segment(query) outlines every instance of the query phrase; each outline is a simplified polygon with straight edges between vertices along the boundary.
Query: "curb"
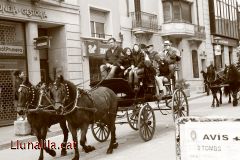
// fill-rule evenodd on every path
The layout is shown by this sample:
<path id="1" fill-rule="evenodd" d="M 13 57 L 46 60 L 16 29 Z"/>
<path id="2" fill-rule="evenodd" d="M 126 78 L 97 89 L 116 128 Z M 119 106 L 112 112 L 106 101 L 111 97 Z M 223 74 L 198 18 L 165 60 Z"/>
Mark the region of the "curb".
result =
<path id="1" fill-rule="evenodd" d="M 33 136 L 31 136 L 31 137 L 23 139 L 19 139 L 18 142 L 21 143 L 32 142 L 37 141 L 37 137 Z M 54 137 L 62 134 L 62 130 L 58 130 L 56 131 L 48 132 L 47 137 L 48 138 Z M 0 144 L 0 151 L 6 149 L 11 148 L 11 142 L 4 142 L 6 143 L 2 142 L 4 143 Z M 204 94 L 200 94 L 194 97 L 190 97 L 189 96 L 188 101 L 196 100 L 195 99 L 201 98 L 207 95 L 206 93 L 202 93 Z M 13 145 L 15 145 L 16 144 L 16 140 L 14 140 Z"/>

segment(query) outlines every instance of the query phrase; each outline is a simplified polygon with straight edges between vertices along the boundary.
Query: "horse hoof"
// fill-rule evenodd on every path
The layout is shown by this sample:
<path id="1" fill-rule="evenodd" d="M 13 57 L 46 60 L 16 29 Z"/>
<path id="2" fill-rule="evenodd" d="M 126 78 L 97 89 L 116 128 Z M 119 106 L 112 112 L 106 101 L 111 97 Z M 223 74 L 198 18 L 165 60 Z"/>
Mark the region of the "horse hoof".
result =
<path id="1" fill-rule="evenodd" d="M 86 152 L 84 153 L 88 153 L 96 149 L 95 148 L 94 146 L 89 146 L 91 145 L 85 147 L 82 149 Z"/>
<path id="2" fill-rule="evenodd" d="M 232 101 L 228 101 L 229 105 L 231 102 Z"/>
<path id="3" fill-rule="evenodd" d="M 43 160 L 43 157 L 39 157 L 38 160 Z"/>
<path id="4" fill-rule="evenodd" d="M 75 156 L 72 160 L 80 160 L 78 159 L 80 158 Z"/>
<path id="5" fill-rule="evenodd" d="M 55 157 L 56 156 L 56 152 L 53 150 L 49 150 L 48 152 L 51 156 Z"/>
<path id="6" fill-rule="evenodd" d="M 61 150 L 61 156 L 66 156 L 67 154 L 67 153 L 66 149 L 62 149 L 64 150 Z"/>
<path id="7" fill-rule="evenodd" d="M 118 147 L 118 143 L 117 142 L 113 144 L 113 149 L 116 149 Z"/>
<path id="8" fill-rule="evenodd" d="M 112 154 L 113 150 L 114 149 L 110 148 L 107 150 L 107 154 Z"/>

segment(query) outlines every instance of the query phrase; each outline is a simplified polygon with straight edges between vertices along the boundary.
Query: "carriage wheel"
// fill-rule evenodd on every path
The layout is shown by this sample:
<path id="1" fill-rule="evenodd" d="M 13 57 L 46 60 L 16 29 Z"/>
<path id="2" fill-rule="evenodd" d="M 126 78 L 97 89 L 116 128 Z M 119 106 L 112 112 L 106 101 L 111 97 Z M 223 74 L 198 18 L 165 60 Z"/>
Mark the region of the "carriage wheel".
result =
<path id="1" fill-rule="evenodd" d="M 132 129 L 137 130 L 138 130 L 138 121 L 139 109 L 140 111 L 139 105 L 135 105 L 137 106 L 133 109 L 129 109 L 128 107 L 127 114 L 127 119 L 129 124 Z"/>
<path id="2" fill-rule="evenodd" d="M 108 138 L 110 134 L 110 131 L 107 125 L 101 122 L 98 121 L 96 122 L 91 125 L 91 129 L 94 137 L 97 141 L 101 142 L 105 142 Z"/>
<path id="3" fill-rule="evenodd" d="M 172 102 L 172 108 L 174 122 L 177 118 L 182 117 L 189 116 L 189 109 L 187 97 L 183 90 L 182 89 L 178 89 L 173 93 Z"/>
<path id="4" fill-rule="evenodd" d="M 144 141 L 148 141 L 151 140 L 154 134 L 155 130 L 156 123 L 155 119 L 155 115 L 153 110 L 151 106 L 148 104 L 145 105 L 145 106 L 141 108 L 140 113 L 139 111 L 138 124 L 139 132 L 141 137 Z"/>

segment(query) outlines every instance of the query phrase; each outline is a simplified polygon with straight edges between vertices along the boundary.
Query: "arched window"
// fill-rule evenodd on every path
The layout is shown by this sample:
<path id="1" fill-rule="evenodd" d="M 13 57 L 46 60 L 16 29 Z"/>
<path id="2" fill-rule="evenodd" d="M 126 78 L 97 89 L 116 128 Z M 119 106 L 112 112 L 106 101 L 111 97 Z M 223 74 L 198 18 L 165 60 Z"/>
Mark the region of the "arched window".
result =
<path id="1" fill-rule="evenodd" d="M 193 78 L 199 78 L 199 71 L 198 58 L 198 54 L 196 50 L 192 50 L 192 60 L 193 74 Z"/>

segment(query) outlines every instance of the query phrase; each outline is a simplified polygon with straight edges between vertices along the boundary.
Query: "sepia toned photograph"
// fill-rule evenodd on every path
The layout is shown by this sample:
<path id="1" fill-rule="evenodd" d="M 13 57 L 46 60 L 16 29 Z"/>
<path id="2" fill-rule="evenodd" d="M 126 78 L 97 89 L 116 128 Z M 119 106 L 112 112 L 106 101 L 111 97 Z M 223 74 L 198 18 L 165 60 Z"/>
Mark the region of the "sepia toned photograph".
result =
<path id="1" fill-rule="evenodd" d="M 0 0 L 0 160 L 7 160 L 161 160 L 240 160 L 240 155 L 240 20 L 240 0 Z"/>

